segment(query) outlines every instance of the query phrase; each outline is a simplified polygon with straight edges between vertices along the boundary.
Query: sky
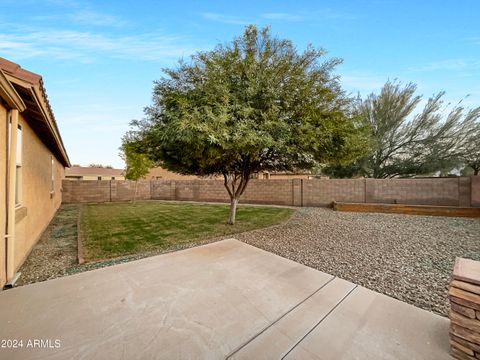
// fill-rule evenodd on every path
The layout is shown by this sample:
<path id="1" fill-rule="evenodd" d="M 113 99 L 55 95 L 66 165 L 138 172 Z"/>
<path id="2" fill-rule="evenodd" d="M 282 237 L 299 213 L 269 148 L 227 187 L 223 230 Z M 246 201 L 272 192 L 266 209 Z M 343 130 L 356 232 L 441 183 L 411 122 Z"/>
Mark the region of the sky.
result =
<path id="1" fill-rule="evenodd" d="M 131 120 L 143 118 L 143 107 L 150 105 L 154 80 L 164 77 L 163 68 L 175 67 L 181 58 L 187 59 L 197 51 L 209 50 L 240 35 L 247 24 L 270 27 L 274 35 L 292 40 L 300 52 L 309 44 L 326 49 L 329 57 L 342 57 L 343 63 L 335 69 L 344 89 L 352 95 L 378 93 L 385 81 L 396 79 L 404 83 L 413 82 L 418 85 L 418 92 L 426 98 L 440 91 L 446 91 L 445 100 L 454 104 L 461 100 L 467 108 L 480 106 L 480 27 L 478 20 L 480 0 L 451 1 L 441 0 L 412 1 L 408 0 L 294 1 L 176 1 L 0 0 L 0 56 L 20 64 L 24 68 L 42 75 L 51 105 L 72 164 L 87 165 L 93 163 L 123 168 L 118 149 Z"/>

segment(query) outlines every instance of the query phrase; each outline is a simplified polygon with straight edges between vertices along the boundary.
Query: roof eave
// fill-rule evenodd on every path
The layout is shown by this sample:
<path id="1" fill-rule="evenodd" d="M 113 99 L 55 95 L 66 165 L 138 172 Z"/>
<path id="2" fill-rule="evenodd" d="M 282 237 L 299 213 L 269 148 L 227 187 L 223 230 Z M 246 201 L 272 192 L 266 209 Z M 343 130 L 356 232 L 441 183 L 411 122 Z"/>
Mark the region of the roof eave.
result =
<path id="1" fill-rule="evenodd" d="M 28 91 L 34 100 L 36 106 L 41 114 L 44 122 L 48 128 L 54 139 L 59 152 L 61 163 L 66 167 L 70 167 L 71 164 L 61 137 L 55 120 L 53 116 L 53 113 L 46 99 L 46 93 L 43 87 L 43 83 L 40 76 L 37 75 L 39 79 L 37 84 L 33 84 L 12 74 L 8 73 L 3 75 L 5 79 L 10 85 L 13 88 L 12 83 Z M 22 102 L 23 106 L 20 112 L 26 111 L 27 107 L 20 95 L 13 89 Z"/>
<path id="2" fill-rule="evenodd" d="M 19 112 L 23 112 L 26 108 L 25 104 L 20 96 L 8 80 L 2 70 L 0 68 L 0 96 L 7 104 L 11 109 L 15 109 L 19 111 Z"/>
<path id="3" fill-rule="evenodd" d="M 51 109 L 45 101 L 44 96 L 45 92 L 40 88 L 41 84 L 39 85 L 35 85 L 30 88 L 34 99 L 38 106 L 41 110 L 43 115 L 50 130 L 54 137 L 63 158 L 65 167 L 70 167 L 71 165 L 70 161 L 67 154 L 55 120 L 52 113 Z"/>

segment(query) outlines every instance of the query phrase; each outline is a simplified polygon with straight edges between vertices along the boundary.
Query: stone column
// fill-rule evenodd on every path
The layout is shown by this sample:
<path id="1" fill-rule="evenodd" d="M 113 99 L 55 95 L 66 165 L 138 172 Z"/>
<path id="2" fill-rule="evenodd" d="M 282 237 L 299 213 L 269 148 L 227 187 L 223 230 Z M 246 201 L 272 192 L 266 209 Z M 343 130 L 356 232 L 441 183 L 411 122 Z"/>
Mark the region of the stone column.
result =
<path id="1" fill-rule="evenodd" d="M 456 258 L 451 284 L 449 288 L 450 312 L 450 338 L 451 352 L 453 357 L 459 359 L 480 359 L 480 262 L 462 258 Z"/>

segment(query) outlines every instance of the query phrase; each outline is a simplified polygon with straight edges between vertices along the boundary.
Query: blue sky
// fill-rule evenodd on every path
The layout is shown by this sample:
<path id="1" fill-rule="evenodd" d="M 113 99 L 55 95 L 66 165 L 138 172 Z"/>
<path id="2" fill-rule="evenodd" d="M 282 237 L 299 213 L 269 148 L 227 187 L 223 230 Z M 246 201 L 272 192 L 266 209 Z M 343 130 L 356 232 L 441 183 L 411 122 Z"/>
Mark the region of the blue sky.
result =
<path id="1" fill-rule="evenodd" d="M 118 151 L 121 137 L 128 128 L 129 120 L 143 117 L 143 108 L 150 104 L 153 81 L 162 76 L 161 68 L 174 66 L 180 57 L 186 58 L 195 51 L 210 49 L 241 34 L 245 24 L 270 25 L 275 35 L 293 40 L 300 50 L 310 43 L 326 49 L 329 56 L 342 58 L 345 62 L 336 69 L 344 88 L 352 94 L 377 92 L 388 78 L 418 83 L 418 92 L 426 97 L 442 90 L 446 91 L 446 100 L 455 103 L 469 95 L 464 104 L 469 107 L 480 106 L 480 27 L 478 20 L 480 1 L 398 1 L 394 0 L 322 1 L 158 1 L 0 0 L 0 55 L 42 75 L 71 161 L 76 164 L 100 163 L 123 167 Z"/>

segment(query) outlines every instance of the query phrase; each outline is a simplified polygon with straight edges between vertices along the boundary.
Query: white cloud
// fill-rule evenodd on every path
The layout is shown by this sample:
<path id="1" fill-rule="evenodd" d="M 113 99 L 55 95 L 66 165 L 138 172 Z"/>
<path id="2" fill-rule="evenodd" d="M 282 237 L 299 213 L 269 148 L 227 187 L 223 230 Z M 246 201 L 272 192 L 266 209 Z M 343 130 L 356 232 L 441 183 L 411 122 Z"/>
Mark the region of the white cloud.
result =
<path id="1" fill-rule="evenodd" d="M 283 13 L 265 13 L 260 16 L 263 18 L 270 20 L 292 21 L 301 21 L 305 20 L 305 16 L 297 14 Z"/>
<path id="2" fill-rule="evenodd" d="M 252 23 L 252 21 L 248 21 L 245 19 L 240 18 L 235 16 L 227 15 L 216 13 L 206 12 L 208 13 L 202 13 L 201 15 L 204 19 L 228 24 L 245 25 Z"/>
<path id="3" fill-rule="evenodd" d="M 45 56 L 61 59 L 76 59 L 86 62 L 94 61 L 97 56 L 119 58 L 132 58 L 144 60 L 161 60 L 167 58 L 176 58 L 186 56 L 202 48 L 188 44 L 187 40 L 181 37 L 156 33 L 148 33 L 125 36 L 85 31 L 49 29 L 25 30 L 8 34 L 0 34 L 0 52 L 6 56 L 18 59 Z"/>
<path id="4" fill-rule="evenodd" d="M 352 92 L 354 96 L 358 92 L 364 95 L 374 92 L 374 93 L 378 93 L 388 79 L 381 76 L 359 71 L 355 71 L 351 72 L 343 73 L 340 78 L 340 81 L 342 85 L 346 90 Z"/>
<path id="5" fill-rule="evenodd" d="M 50 22 L 54 21 L 58 22 L 60 21 L 74 23 L 82 26 L 109 27 L 122 27 L 128 25 L 128 22 L 119 17 L 113 15 L 107 14 L 102 13 L 91 10 L 83 9 L 84 10 L 73 11 L 75 12 L 64 13 L 45 15 L 41 15 L 33 16 L 31 20 L 38 21 Z"/>
<path id="6" fill-rule="evenodd" d="M 358 16 L 351 13 L 338 11 L 336 10 L 326 8 L 318 11 L 311 14 L 312 19 L 317 19 L 321 18 L 331 20 L 352 20 L 357 19 Z"/>
<path id="7" fill-rule="evenodd" d="M 127 22 L 118 17 L 109 14 L 105 14 L 97 12 L 90 10 L 84 10 L 73 13 L 69 17 L 74 21 L 80 24 L 102 26 L 112 26 L 119 27 L 127 24 Z"/>
<path id="8" fill-rule="evenodd" d="M 91 3 L 86 1 L 70 0 L 45 0 L 45 7 L 49 6 L 50 11 L 45 11 L 46 14 L 33 16 L 31 19 L 34 21 L 52 21 L 73 23 L 82 26 L 122 27 L 130 23 L 119 16 L 102 12 L 95 10 Z M 22 0 L 25 1 L 32 1 L 30 0 Z"/>
<path id="9" fill-rule="evenodd" d="M 200 14 L 204 19 L 229 24 L 244 25 L 261 22 L 270 21 L 297 22 L 304 21 L 308 21 L 312 22 L 317 21 L 320 19 L 329 20 L 351 20 L 357 18 L 352 14 L 326 8 L 311 12 L 307 11 L 298 11 L 293 13 L 277 12 L 271 12 L 259 14 L 248 19 L 232 15 L 208 12 Z"/>
<path id="10" fill-rule="evenodd" d="M 464 59 L 459 58 L 457 59 L 449 59 L 431 62 L 414 66 L 407 68 L 407 71 L 412 72 L 419 72 L 442 71 L 454 71 L 475 70 L 480 69 L 480 60 Z"/>

